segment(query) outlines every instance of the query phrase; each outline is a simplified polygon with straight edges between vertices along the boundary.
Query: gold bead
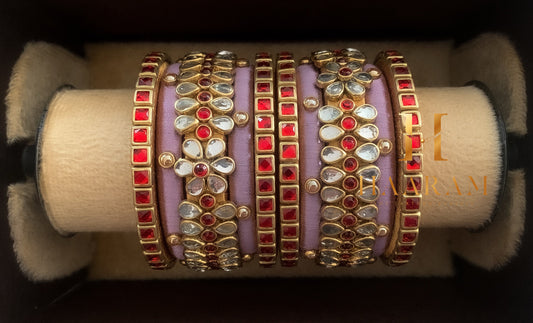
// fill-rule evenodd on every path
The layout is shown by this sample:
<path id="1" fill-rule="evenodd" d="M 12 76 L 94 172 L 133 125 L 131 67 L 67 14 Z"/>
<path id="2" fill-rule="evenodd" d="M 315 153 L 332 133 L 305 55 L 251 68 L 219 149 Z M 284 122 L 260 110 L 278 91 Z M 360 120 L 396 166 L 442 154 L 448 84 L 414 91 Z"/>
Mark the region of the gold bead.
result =
<path id="1" fill-rule="evenodd" d="M 175 163 L 175 158 L 173 154 L 169 152 L 164 152 L 160 154 L 158 160 L 160 166 L 164 168 L 171 168 Z"/>
<path id="2" fill-rule="evenodd" d="M 304 253 L 304 254 L 306 258 L 311 259 L 315 259 L 316 257 L 316 251 L 314 250 L 309 250 Z"/>
<path id="3" fill-rule="evenodd" d="M 251 209 L 246 206 L 240 206 L 237 210 L 237 218 L 240 219 L 244 219 L 248 218 L 251 214 Z"/>
<path id="4" fill-rule="evenodd" d="M 384 225 L 380 225 L 377 230 L 376 235 L 382 237 L 387 236 L 389 233 L 389 229 L 388 227 Z"/>
<path id="5" fill-rule="evenodd" d="M 299 65 L 310 64 L 311 62 L 309 57 L 304 57 L 300 59 L 299 64 Z"/>
<path id="6" fill-rule="evenodd" d="M 318 108 L 319 104 L 319 102 L 318 98 L 312 97 L 308 97 L 304 99 L 303 104 L 306 109 L 314 109 Z"/>
<path id="7" fill-rule="evenodd" d="M 174 246 L 181 245 L 182 240 L 180 236 L 175 234 L 170 234 L 172 235 L 167 236 L 167 242 L 170 246 Z"/>
<path id="8" fill-rule="evenodd" d="M 174 73 L 167 73 L 163 78 L 163 83 L 164 81 L 165 85 L 170 86 L 176 85 L 176 84 L 178 80 L 178 75 Z"/>
<path id="9" fill-rule="evenodd" d="M 381 154 L 389 154 L 392 150 L 392 143 L 390 140 L 386 139 L 383 139 L 379 140 L 377 145 L 380 150 Z"/>
<path id="10" fill-rule="evenodd" d="M 376 257 L 371 257 L 373 258 L 369 258 L 367 262 L 367 264 L 371 264 L 375 263 L 377 259 Z"/>
<path id="11" fill-rule="evenodd" d="M 238 127 L 242 127 L 246 125 L 247 124 L 249 120 L 249 116 L 248 113 L 244 112 L 237 112 L 233 115 L 233 119 L 235 123 Z"/>
<path id="12" fill-rule="evenodd" d="M 319 181 L 315 178 L 310 178 L 306 180 L 304 187 L 305 187 L 305 191 L 310 194 L 315 194 L 319 192 L 321 187 L 321 185 Z"/>
<path id="13" fill-rule="evenodd" d="M 187 264 L 185 260 L 180 260 L 180 264 L 184 266 L 187 266 Z"/>
<path id="14" fill-rule="evenodd" d="M 375 68 L 370 68 L 367 72 L 371 75 L 374 80 L 380 78 L 382 74 L 381 75 L 381 71 Z"/>
<path id="15" fill-rule="evenodd" d="M 240 58 L 236 60 L 236 66 L 239 67 L 248 67 L 250 64 L 248 60 L 249 59 L 242 58 Z"/>
<path id="16" fill-rule="evenodd" d="M 243 255 L 242 256 L 242 261 L 247 262 L 248 262 L 252 261 L 253 257 L 253 255 L 249 254 L 245 254 Z"/>

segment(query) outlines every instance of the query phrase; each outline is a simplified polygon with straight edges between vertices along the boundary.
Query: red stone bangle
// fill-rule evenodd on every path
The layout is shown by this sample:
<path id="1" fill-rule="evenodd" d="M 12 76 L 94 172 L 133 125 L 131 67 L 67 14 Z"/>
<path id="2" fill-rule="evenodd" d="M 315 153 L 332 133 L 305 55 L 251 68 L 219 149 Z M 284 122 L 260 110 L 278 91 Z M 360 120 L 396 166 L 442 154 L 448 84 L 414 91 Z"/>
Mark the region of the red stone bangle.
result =
<path id="1" fill-rule="evenodd" d="M 395 115 L 395 126 L 397 135 L 396 142 L 398 162 L 397 167 L 397 177 L 398 197 L 396 203 L 395 218 L 390 243 L 383 255 L 384 261 L 389 265 L 400 265 L 408 263 L 412 256 L 419 232 L 420 208 L 422 197 L 421 191 L 423 186 L 422 163 L 423 156 L 422 149 L 421 121 L 417 97 L 411 72 L 404 58 L 398 51 L 388 50 L 377 55 L 376 64 L 383 72 L 387 80 L 391 94 L 393 111 Z"/>
<path id="2" fill-rule="evenodd" d="M 255 151 L 256 197 L 256 217 L 259 264 L 263 266 L 273 266 L 276 262 L 277 251 L 276 240 L 276 163 L 275 159 L 276 143 L 275 129 L 276 127 L 274 91 L 274 72 L 273 61 L 268 53 L 258 53 L 256 56 L 254 72 L 254 119 Z"/>
<path id="3" fill-rule="evenodd" d="M 278 120 L 279 156 L 279 194 L 280 204 L 279 209 L 280 221 L 279 248 L 281 255 L 281 266 L 297 266 L 299 251 L 300 214 L 299 209 L 300 196 L 299 177 L 299 147 L 297 94 L 295 62 L 293 55 L 287 52 L 283 52 L 278 55 L 277 66 L 277 91 L 278 107 L 277 112 Z"/>
<path id="4" fill-rule="evenodd" d="M 136 212 L 138 233 L 144 256 L 152 269 L 163 269 L 170 268 L 173 264 L 175 259 L 170 254 L 166 248 L 165 241 L 160 222 L 157 205 L 154 166 L 154 128 L 159 84 L 163 73 L 168 65 L 168 57 L 163 53 L 151 53 L 144 57 L 137 82 L 134 97 L 134 102 L 132 136 L 132 174 L 134 191 L 133 195 Z"/>

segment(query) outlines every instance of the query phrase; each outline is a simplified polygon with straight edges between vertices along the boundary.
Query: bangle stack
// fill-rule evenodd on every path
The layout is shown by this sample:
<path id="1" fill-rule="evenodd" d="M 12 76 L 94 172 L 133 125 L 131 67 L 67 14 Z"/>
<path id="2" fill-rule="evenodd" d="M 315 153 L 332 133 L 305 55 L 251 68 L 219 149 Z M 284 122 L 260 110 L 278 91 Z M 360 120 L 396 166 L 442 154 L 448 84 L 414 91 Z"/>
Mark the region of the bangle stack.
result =
<path id="1" fill-rule="evenodd" d="M 375 66 L 366 63 L 366 56 L 357 49 L 346 48 L 342 50 L 314 52 L 297 66 L 292 52 L 281 52 L 274 58 L 268 53 L 256 53 L 254 67 L 228 50 L 213 54 L 191 52 L 171 67 L 163 79 L 169 60 L 163 53 L 152 53 L 144 59 L 136 88 L 132 133 L 132 163 L 134 198 L 138 221 L 138 231 L 145 258 L 153 269 L 170 268 L 177 257 L 184 265 L 196 271 L 237 269 L 257 253 L 258 263 L 264 267 L 280 266 L 295 267 L 300 260 L 300 251 L 324 267 L 350 267 L 374 263 L 380 255 L 388 266 L 404 264 L 410 260 L 418 235 L 422 182 L 422 140 L 420 115 L 412 77 L 404 58 L 396 50 L 379 53 Z M 155 150 L 157 146 L 160 211 L 156 202 Z M 160 82 L 162 115 L 157 119 L 160 128 L 155 128 L 155 114 Z M 396 175 L 398 186 L 392 184 Z"/>

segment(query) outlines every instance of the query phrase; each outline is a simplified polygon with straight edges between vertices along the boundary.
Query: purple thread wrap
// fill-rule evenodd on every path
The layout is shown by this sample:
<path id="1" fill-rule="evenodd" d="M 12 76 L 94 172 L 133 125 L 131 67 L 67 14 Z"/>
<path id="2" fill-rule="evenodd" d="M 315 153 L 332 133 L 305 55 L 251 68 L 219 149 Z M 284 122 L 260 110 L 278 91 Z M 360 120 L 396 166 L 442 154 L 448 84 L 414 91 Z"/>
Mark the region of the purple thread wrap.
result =
<path id="1" fill-rule="evenodd" d="M 375 123 L 379 130 L 379 135 L 378 139 L 389 139 L 392 143 L 393 150 L 388 155 L 381 155 L 375 164 L 381 170 L 381 176 L 376 184 L 379 188 L 382 194 L 377 201 L 378 213 L 376 221 L 378 225 L 387 225 L 390 229 L 395 210 L 394 205 L 395 197 L 388 178 L 392 178 L 394 183 L 396 180 L 396 170 L 395 139 L 392 109 L 389 90 L 383 75 L 378 79 L 374 80 L 371 87 L 368 91 L 366 97 L 366 102 L 374 106 L 377 110 L 378 114 Z M 374 249 L 374 256 L 378 257 L 385 251 L 390 235 L 383 237 L 376 237 Z M 365 65 L 365 70 L 372 68 L 377 68 L 373 65 Z"/>
<path id="2" fill-rule="evenodd" d="M 157 184 L 159 203 L 159 212 L 164 234 L 163 239 L 170 234 L 180 234 L 180 218 L 178 212 L 178 206 L 183 198 L 183 180 L 176 175 L 173 167 L 169 168 L 163 168 L 156 161 L 157 167 Z M 174 121 L 177 117 L 175 112 L 174 105 L 177 98 L 175 85 L 167 85 L 161 82 L 158 104 L 156 127 L 156 160 L 161 153 L 166 152 L 172 152 L 176 158 L 181 158 L 181 136 L 177 134 L 174 128 Z M 171 253 L 178 259 L 184 259 L 183 248 L 180 244 L 179 246 L 169 246 Z M 173 64 L 168 67 L 166 73 L 175 73 L 179 76 L 180 64 Z"/>
<path id="3" fill-rule="evenodd" d="M 320 155 L 323 145 L 319 138 L 320 123 L 318 119 L 318 114 L 316 109 L 310 110 L 306 110 L 303 105 L 304 98 L 313 97 L 319 100 L 319 108 L 322 104 L 322 97 L 321 90 L 315 84 L 318 73 L 311 64 L 302 64 L 297 69 L 297 79 L 299 98 L 298 97 L 299 131 L 301 135 L 300 146 L 300 184 L 301 190 L 300 207 L 301 247 L 304 251 L 313 250 L 317 250 L 319 245 L 319 235 L 321 199 L 319 193 L 314 194 L 310 194 L 305 191 L 305 183 L 307 179 L 312 178 L 319 179 L 322 165 Z"/>
<path id="4" fill-rule="evenodd" d="M 239 219 L 239 233 L 241 252 L 244 254 L 252 254 L 256 252 L 255 215 L 255 205 L 253 198 L 255 195 L 254 173 L 253 138 L 253 111 L 252 67 L 243 67 L 241 68 L 236 68 L 235 83 L 235 91 L 234 102 L 235 112 L 244 112 L 248 114 L 250 118 L 247 124 L 243 127 L 235 127 L 228 139 L 228 152 L 230 157 L 234 159 L 236 166 L 236 171 L 229 177 L 230 193 L 230 200 L 234 202 L 237 206 L 246 206 L 250 208 L 251 212 L 250 216 L 245 219 Z"/>

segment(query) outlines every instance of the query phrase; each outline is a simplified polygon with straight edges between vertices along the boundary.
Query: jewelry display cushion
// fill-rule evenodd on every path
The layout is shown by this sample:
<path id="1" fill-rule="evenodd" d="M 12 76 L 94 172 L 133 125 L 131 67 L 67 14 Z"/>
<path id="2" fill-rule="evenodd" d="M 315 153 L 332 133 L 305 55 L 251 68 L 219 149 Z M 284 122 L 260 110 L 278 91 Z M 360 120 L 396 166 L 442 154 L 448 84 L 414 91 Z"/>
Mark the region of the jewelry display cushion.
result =
<path id="1" fill-rule="evenodd" d="M 516 252 L 524 226 L 525 196 L 524 170 L 510 170 L 507 174 L 505 191 L 493 223 L 481 232 L 471 232 L 464 229 L 423 228 L 416 256 L 412 264 L 399 268 L 389 268 L 380 263 L 353 269 L 326 270 L 315 265 L 313 261 L 303 259 L 296 270 L 284 270 L 280 268 L 261 270 L 255 262 L 247 264 L 241 269 L 231 273 L 211 272 L 199 274 L 180 266 L 165 272 L 152 272 L 140 258 L 136 232 L 79 233 L 71 237 L 62 237 L 53 229 L 40 205 L 33 180 L 11 185 L 9 189 L 9 220 L 16 255 L 22 270 L 32 281 L 44 281 L 64 277 L 88 265 L 91 279 L 146 279 L 278 276 L 282 277 L 327 276 L 453 276 L 452 252 L 485 269 L 494 269 L 507 263 Z M 251 58 L 258 48 L 258 44 L 208 44 L 176 43 L 86 44 L 87 59 L 81 59 L 56 46 L 44 43 L 29 43 L 15 66 L 7 99 L 7 133 L 9 142 L 34 140 L 42 113 L 54 92 L 62 85 L 69 84 L 78 89 L 114 89 L 133 88 L 138 61 L 147 52 L 155 49 L 167 51 L 173 58 L 180 57 L 187 51 L 198 48 L 213 51 L 223 48 L 237 52 L 240 57 Z M 472 79 L 485 83 L 493 94 L 496 107 L 502 115 L 508 133 L 521 136 L 527 132 L 526 123 L 525 85 L 520 61 L 513 47 L 503 35 L 485 34 L 455 49 L 451 41 L 395 43 L 360 42 L 346 43 L 304 43 L 279 45 L 267 44 L 260 48 L 274 53 L 284 48 L 291 48 L 297 57 L 306 56 L 313 50 L 324 48 L 356 47 L 364 50 L 368 57 L 373 57 L 380 49 L 397 48 L 408 56 L 418 88 L 461 86 Z M 91 121 L 91 113 L 108 113 L 110 119 L 121 116 L 122 111 L 98 111 L 87 109 L 87 121 Z M 97 168 L 83 170 L 72 176 L 98 176 Z M 118 90 L 123 100 L 131 100 L 131 90 Z M 497 139 L 479 138 L 479 149 L 485 147 L 485 141 Z M 87 134 L 95 140 L 106 140 L 95 134 Z M 103 95 L 107 91 L 90 91 L 95 95 Z M 455 149 L 472 149 L 472 147 L 455 147 Z M 131 223 L 119 223 L 126 228 Z M 99 187 L 87 187 L 88 191 Z M 115 210 L 107 210 L 110 215 Z"/>

